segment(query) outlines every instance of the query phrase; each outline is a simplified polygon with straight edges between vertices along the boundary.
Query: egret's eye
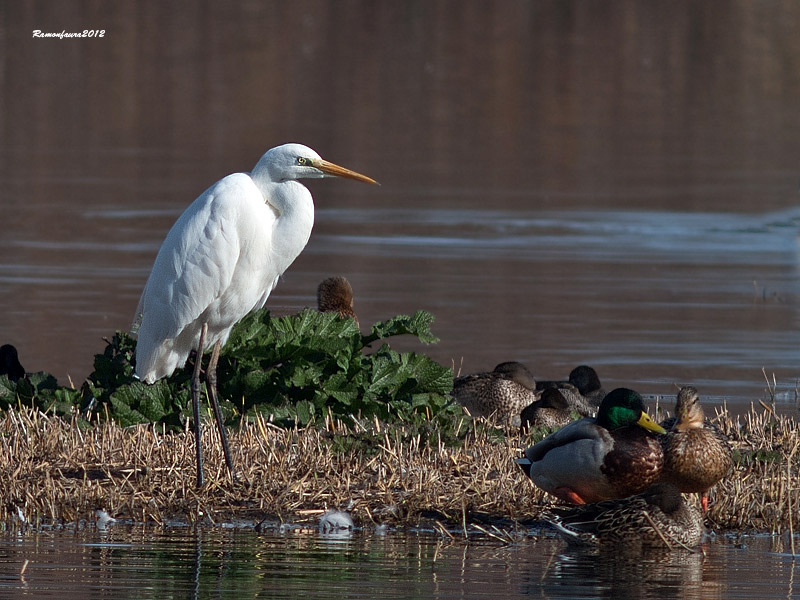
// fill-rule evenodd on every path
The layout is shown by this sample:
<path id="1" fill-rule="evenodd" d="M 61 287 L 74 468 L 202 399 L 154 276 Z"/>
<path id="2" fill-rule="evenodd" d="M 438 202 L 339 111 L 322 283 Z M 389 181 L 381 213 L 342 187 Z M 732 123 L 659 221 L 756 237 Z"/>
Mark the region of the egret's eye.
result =
<path id="1" fill-rule="evenodd" d="M 307 166 L 310 164 L 310 160 L 304 157 L 298 157 L 296 163 L 300 166 Z"/>

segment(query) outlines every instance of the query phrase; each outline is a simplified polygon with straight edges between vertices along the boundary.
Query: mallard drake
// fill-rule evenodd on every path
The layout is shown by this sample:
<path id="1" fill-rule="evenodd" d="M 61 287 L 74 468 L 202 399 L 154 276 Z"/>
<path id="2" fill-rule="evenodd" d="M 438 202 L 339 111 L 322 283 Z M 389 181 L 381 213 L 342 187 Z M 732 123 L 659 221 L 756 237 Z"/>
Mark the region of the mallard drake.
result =
<path id="1" fill-rule="evenodd" d="M 521 426 L 523 433 L 534 427 L 544 427 L 555 429 L 561 428 L 574 420 L 574 413 L 560 388 L 553 387 L 542 390 L 540 399 L 532 403 L 521 411 Z"/>
<path id="2" fill-rule="evenodd" d="M 358 319 L 353 309 L 354 301 L 354 293 L 351 285 L 345 277 L 338 276 L 327 278 L 320 283 L 317 290 L 318 311 L 323 312 L 337 312 L 342 318 L 352 317 L 358 326 Z"/>
<path id="3" fill-rule="evenodd" d="M 564 381 L 537 381 L 537 389 L 542 390 L 553 387 L 560 389 L 572 409 L 582 416 L 594 416 L 600 403 L 607 393 L 603 389 L 596 371 L 591 367 L 581 364 L 570 372 L 568 380 Z"/>
<path id="4" fill-rule="evenodd" d="M 497 365 L 493 371 L 466 375 L 455 378 L 452 392 L 454 399 L 467 409 L 473 416 L 488 417 L 493 416 L 516 426 L 520 425 L 520 414 L 522 409 L 538 399 L 540 395 L 535 391 L 535 380 L 526 366 L 518 362 L 505 362 Z"/>
<path id="5" fill-rule="evenodd" d="M 525 451 L 525 456 L 517 461 L 538 487 L 567 502 L 581 504 L 625 497 L 641 492 L 658 480 L 663 464 L 663 452 L 660 442 L 652 432 L 664 434 L 664 429 L 652 420 L 646 412 L 642 398 L 637 392 L 626 388 L 617 388 L 608 394 L 601 403 L 597 418 L 584 418 L 569 424 L 545 438 Z"/>
<path id="6" fill-rule="evenodd" d="M 610 500 L 578 507 L 553 508 L 546 517 L 569 543 L 594 545 L 604 543 L 639 543 L 649 546 L 671 548 L 675 546 L 693 547 L 701 541 L 705 530 L 702 514 L 696 507 L 685 502 L 679 490 L 671 483 L 661 482 L 655 484 L 642 493 L 625 499 Z"/>
<path id="7" fill-rule="evenodd" d="M 662 445 L 664 452 L 664 465 L 660 479 L 674 484 L 682 493 L 700 493 L 702 507 L 705 512 L 708 507 L 708 490 L 731 472 L 733 468 L 732 452 L 727 437 L 716 427 L 705 418 L 696 388 L 689 386 L 680 389 L 676 399 L 675 417 L 663 421 L 661 425 L 667 432 L 662 438 Z"/>
<path id="8" fill-rule="evenodd" d="M 25 377 L 25 371 L 19 361 L 17 349 L 12 344 L 5 344 L 0 347 L 0 375 L 6 375 L 10 381 L 15 382 Z"/>

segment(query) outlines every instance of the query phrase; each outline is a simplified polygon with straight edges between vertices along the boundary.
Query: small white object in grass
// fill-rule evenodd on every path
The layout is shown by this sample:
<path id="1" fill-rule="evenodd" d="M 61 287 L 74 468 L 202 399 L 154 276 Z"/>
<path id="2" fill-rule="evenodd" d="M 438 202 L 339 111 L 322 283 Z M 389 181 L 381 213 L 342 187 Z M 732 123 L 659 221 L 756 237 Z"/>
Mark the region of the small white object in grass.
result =
<path id="1" fill-rule="evenodd" d="M 23 525 L 27 523 L 27 519 L 19 506 L 13 504 L 12 520 L 18 522 Z"/>
<path id="2" fill-rule="evenodd" d="M 112 524 L 116 523 L 116 519 L 110 516 L 105 510 L 101 509 L 96 509 L 95 514 L 96 522 L 98 529 L 103 530 Z"/>
<path id="3" fill-rule="evenodd" d="M 349 514 L 345 512 L 336 510 L 329 510 L 323 514 L 320 520 L 319 528 L 323 533 L 327 533 L 347 529 L 353 530 L 354 526 L 353 521 Z"/>

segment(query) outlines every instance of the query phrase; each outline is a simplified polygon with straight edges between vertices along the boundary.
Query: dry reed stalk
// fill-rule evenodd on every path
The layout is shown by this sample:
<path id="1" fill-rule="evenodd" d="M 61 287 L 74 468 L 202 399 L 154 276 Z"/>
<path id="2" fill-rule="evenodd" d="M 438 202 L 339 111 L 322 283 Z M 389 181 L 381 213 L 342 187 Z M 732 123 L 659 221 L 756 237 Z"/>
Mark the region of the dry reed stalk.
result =
<path id="1" fill-rule="evenodd" d="M 786 484 L 789 490 L 787 497 L 787 504 L 786 513 L 788 516 L 788 527 L 791 553 L 794 558 L 796 556 L 794 538 L 793 516 L 792 507 L 791 491 L 793 479 L 791 469 L 792 459 L 796 452 L 800 441 L 796 440 L 795 439 L 787 460 L 786 480 Z"/>
<path id="2" fill-rule="evenodd" d="M 357 422 L 350 427 L 328 415 L 320 429 L 281 429 L 260 418 L 231 432 L 231 446 L 243 483 L 231 484 L 216 435 L 212 427 L 204 427 L 207 485 L 202 491 L 195 488 L 194 439 L 190 432 L 168 434 L 152 426 L 122 428 L 107 422 L 86 428 L 28 409 L 7 412 L 0 419 L 0 475 L 5 484 L 0 491 L 0 520 L 8 524 L 18 506 L 32 523 L 47 521 L 72 522 L 90 518 L 96 507 L 105 507 L 113 516 L 160 523 L 173 518 L 195 523 L 235 520 L 260 521 L 266 517 L 295 522 L 314 522 L 328 507 L 348 510 L 357 522 L 402 525 L 444 521 L 464 532 L 484 530 L 486 518 L 525 522 L 535 518 L 553 501 L 530 482 L 513 462 L 531 440 L 513 433 L 499 441 L 488 437 L 485 429 L 471 426 L 463 444 L 453 448 L 441 443 L 427 443 L 397 427 L 378 422 Z M 800 430 L 793 419 L 755 408 L 735 419 L 719 411 L 715 422 L 729 436 L 738 456 L 736 473 L 716 486 L 708 520 L 718 528 L 776 531 L 792 528 L 791 509 L 798 506 L 796 450 L 800 447 Z M 341 436 L 381 440 L 345 451 L 336 449 Z"/>

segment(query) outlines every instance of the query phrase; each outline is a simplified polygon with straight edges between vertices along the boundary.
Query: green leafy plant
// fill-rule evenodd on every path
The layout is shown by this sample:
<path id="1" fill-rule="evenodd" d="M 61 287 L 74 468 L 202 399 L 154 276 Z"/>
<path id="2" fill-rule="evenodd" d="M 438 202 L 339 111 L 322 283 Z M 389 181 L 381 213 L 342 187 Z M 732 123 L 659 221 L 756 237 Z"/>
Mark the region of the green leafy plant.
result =
<path id="1" fill-rule="evenodd" d="M 353 319 L 344 319 L 335 314 L 306 310 L 296 315 L 272 318 L 268 311 L 259 311 L 242 320 L 234 329 L 220 356 L 218 375 L 223 412 L 229 421 L 266 414 L 278 423 L 305 425 L 328 414 L 338 418 L 375 417 L 388 422 L 399 420 L 412 422 L 432 419 L 443 411 L 456 411 L 448 405 L 453 372 L 422 354 L 394 352 L 386 342 L 372 352 L 369 344 L 398 335 L 413 335 L 426 344 L 437 341 L 430 330 L 433 316 L 421 310 L 412 316 L 400 316 L 374 325 L 368 335 L 362 335 Z M 106 406 L 111 417 L 124 424 L 158 422 L 174 427 L 181 427 L 181 415 L 188 414 L 192 361 L 170 377 L 148 386 L 136 381 L 133 375 L 134 340 L 125 333 L 117 333 L 101 355 L 96 355 L 95 368 L 85 387 L 85 394 Z"/>
<path id="2" fill-rule="evenodd" d="M 44 412 L 65 416 L 72 413 L 81 400 L 81 393 L 74 389 L 58 385 L 56 378 L 45 372 L 30 373 L 16 382 L 10 381 L 6 375 L 0 376 L 0 409 L 5 410 L 11 407 L 23 406 L 34 407 Z"/>
<path id="3" fill-rule="evenodd" d="M 307 309 L 295 315 L 273 318 L 268 311 L 259 311 L 238 322 L 221 354 L 218 369 L 222 412 L 229 423 L 263 417 L 283 426 L 322 424 L 327 417 L 355 426 L 337 443 L 343 450 L 354 445 L 378 448 L 385 434 L 370 429 L 375 418 L 381 423 L 399 425 L 392 434 L 410 440 L 455 443 L 471 429 L 461 425 L 470 420 L 450 397 L 454 373 L 423 354 L 394 351 L 386 341 L 398 335 L 413 335 L 424 344 L 438 342 L 430 328 L 434 317 L 422 310 L 411 316 L 401 315 L 374 325 L 364 336 L 352 319 Z M 169 377 L 147 385 L 134 378 L 136 339 L 119 331 L 108 342 L 102 354 L 95 355 L 94 370 L 79 390 L 61 386 L 47 373 L 32 374 L 15 383 L 0 375 L 0 409 L 24 405 L 62 416 L 78 415 L 85 419 L 111 418 L 123 426 L 156 422 L 174 430 L 182 429 L 191 410 L 190 385 L 194 359 Z"/>

